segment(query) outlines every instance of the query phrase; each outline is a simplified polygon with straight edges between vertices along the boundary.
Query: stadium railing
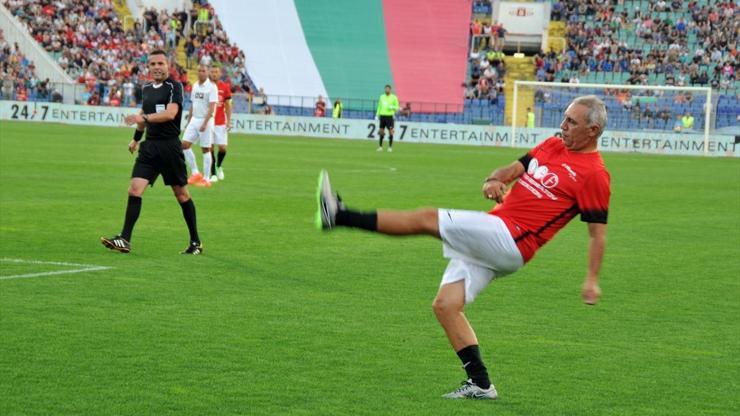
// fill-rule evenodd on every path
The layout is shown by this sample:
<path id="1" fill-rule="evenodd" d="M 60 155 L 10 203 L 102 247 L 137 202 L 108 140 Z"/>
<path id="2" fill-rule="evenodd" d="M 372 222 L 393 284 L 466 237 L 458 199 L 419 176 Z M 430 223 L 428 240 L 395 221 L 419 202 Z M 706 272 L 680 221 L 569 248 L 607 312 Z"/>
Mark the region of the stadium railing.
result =
<path id="1" fill-rule="evenodd" d="M 492 103 L 488 100 L 468 99 L 464 100 L 463 104 L 432 102 L 401 101 L 397 119 L 401 121 L 429 122 L 434 123 L 477 124 L 503 124 L 504 96 L 499 96 L 498 100 Z M 274 114 L 293 116 L 313 116 L 316 103 L 318 97 L 284 96 L 268 95 L 266 100 L 255 96 L 250 105 L 246 94 L 234 94 L 234 111 L 240 113 L 259 113 L 263 111 L 266 104 L 270 106 Z M 340 98 L 343 106 L 343 118 L 362 119 L 374 119 L 378 100 L 370 99 Z M 326 116 L 330 118 L 333 101 L 325 98 L 326 106 Z"/>

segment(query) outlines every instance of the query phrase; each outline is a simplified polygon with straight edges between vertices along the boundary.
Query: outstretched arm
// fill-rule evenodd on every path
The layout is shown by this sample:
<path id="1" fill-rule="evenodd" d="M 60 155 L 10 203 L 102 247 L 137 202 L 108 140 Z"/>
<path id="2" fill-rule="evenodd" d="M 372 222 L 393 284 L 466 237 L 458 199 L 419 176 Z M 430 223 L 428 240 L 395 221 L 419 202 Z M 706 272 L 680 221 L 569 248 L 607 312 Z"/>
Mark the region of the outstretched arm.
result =
<path id="1" fill-rule="evenodd" d="M 482 191 L 485 198 L 493 200 L 500 203 L 503 202 L 503 198 L 509 184 L 521 176 L 525 171 L 524 166 L 521 161 L 518 160 L 508 165 L 494 170 L 485 180 Z"/>
<path id="2" fill-rule="evenodd" d="M 596 303 L 601 295 L 601 291 L 598 285 L 599 273 L 605 251 L 606 241 L 607 225 L 600 223 L 589 223 L 588 228 L 590 237 L 589 241 L 588 258 L 588 271 L 582 289 L 582 296 L 585 303 L 592 305 Z"/>

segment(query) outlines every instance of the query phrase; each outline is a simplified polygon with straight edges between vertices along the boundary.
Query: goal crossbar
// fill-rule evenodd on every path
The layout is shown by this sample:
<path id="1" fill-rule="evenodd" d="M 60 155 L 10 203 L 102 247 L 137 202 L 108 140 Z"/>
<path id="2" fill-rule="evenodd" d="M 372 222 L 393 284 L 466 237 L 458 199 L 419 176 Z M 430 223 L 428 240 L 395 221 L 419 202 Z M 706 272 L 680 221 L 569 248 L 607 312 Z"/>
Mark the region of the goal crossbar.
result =
<path id="1" fill-rule="evenodd" d="M 546 82 L 536 81 L 516 80 L 514 83 L 511 132 L 512 138 L 511 143 L 514 148 L 516 141 L 518 99 L 518 91 L 520 86 L 564 87 L 569 88 L 617 89 L 638 90 L 647 90 L 694 91 L 701 92 L 706 94 L 704 125 L 704 154 L 708 155 L 709 134 L 711 123 L 710 119 L 711 113 L 712 91 L 711 87 L 652 86 L 640 85 L 634 85 L 591 83 L 581 83 L 575 84 L 564 82 Z"/>

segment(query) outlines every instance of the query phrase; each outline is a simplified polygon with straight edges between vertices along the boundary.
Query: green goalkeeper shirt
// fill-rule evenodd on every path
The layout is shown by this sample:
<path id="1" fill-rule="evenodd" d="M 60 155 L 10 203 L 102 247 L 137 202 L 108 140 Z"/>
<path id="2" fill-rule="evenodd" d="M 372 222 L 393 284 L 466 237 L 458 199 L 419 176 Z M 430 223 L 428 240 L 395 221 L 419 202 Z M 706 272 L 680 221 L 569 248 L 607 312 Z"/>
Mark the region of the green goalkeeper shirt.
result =
<path id="1" fill-rule="evenodd" d="M 387 94 L 382 94 L 379 98 L 377 107 L 376 116 L 394 116 L 396 112 L 399 108 L 399 102 L 397 96 L 394 94 L 385 95 Z"/>

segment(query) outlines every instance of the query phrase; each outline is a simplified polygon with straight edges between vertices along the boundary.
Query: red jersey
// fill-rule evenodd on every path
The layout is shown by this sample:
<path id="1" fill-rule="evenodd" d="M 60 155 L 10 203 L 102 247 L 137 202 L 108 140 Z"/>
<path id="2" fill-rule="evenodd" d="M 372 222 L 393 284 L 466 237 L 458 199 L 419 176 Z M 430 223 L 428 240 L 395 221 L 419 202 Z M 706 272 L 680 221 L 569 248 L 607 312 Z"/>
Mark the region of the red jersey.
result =
<path id="1" fill-rule="evenodd" d="M 526 170 L 506 195 L 503 202 L 495 207 L 490 213 L 499 217 L 503 220 L 515 241 L 525 262 L 529 261 L 538 249 L 546 243 L 578 213 L 582 221 L 592 223 L 607 223 L 610 194 L 610 177 L 599 152 L 579 153 L 567 150 L 561 138 L 551 137 L 528 152 L 520 161 L 525 166 Z"/>
<path id="2" fill-rule="evenodd" d="M 215 113 L 214 124 L 218 126 L 224 125 L 226 124 L 225 115 L 225 104 L 226 100 L 230 100 L 232 98 L 231 94 L 231 90 L 229 84 L 223 81 L 217 81 L 218 101 L 216 105 Z"/>

